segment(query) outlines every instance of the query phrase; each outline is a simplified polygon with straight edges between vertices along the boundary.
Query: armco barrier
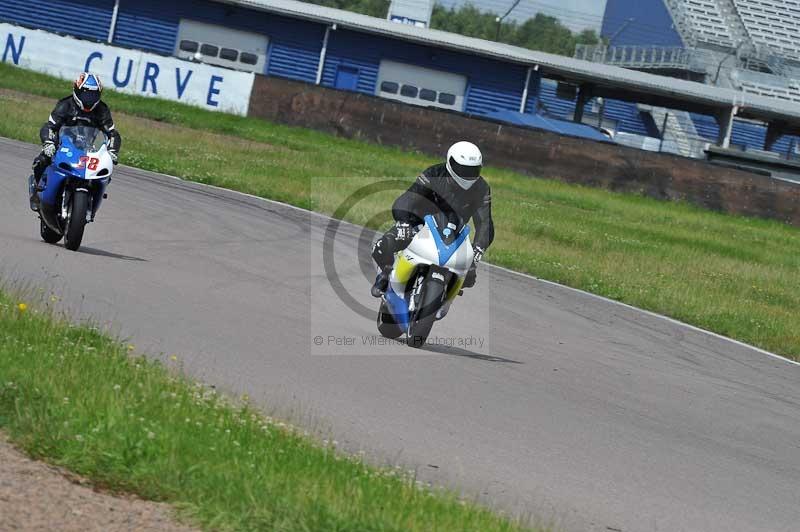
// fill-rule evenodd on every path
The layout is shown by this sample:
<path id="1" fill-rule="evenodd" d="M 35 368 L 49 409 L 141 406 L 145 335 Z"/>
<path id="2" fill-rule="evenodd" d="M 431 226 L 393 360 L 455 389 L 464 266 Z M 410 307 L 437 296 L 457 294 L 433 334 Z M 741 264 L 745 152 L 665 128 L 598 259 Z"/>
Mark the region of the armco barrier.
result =
<path id="1" fill-rule="evenodd" d="M 66 79 L 74 79 L 79 72 L 86 70 L 99 74 L 106 87 L 127 93 L 164 98 L 212 110 L 246 115 L 254 78 L 253 74 L 97 43 L 30 29 L 0 22 L 0 59 L 18 66 Z"/>
<path id="2" fill-rule="evenodd" d="M 641 193 L 659 199 L 687 201 L 713 210 L 776 219 L 800 226 L 800 186 L 749 172 L 712 165 L 703 161 L 643 151 L 614 144 L 587 140 L 497 123 L 451 112 L 405 105 L 367 95 L 330 89 L 304 83 L 271 77 L 256 76 L 250 103 L 250 115 L 273 121 L 330 132 L 343 136 L 422 151 L 434 157 L 442 157 L 449 144 L 457 140 L 468 139 L 478 144 L 484 152 L 487 164 L 513 169 L 527 174 L 615 190 Z"/>

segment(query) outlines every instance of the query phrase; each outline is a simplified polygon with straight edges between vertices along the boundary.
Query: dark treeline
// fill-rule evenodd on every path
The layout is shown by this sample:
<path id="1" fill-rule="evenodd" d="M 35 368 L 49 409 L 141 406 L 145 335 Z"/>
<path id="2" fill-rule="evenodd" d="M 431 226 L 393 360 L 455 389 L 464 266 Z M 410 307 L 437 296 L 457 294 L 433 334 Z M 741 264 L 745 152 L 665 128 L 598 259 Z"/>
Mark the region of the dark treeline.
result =
<path id="1" fill-rule="evenodd" d="M 311 3 L 345 10 L 381 18 L 386 18 L 388 11 L 390 0 L 302 0 Z"/>
<path id="2" fill-rule="evenodd" d="M 568 56 L 573 56 L 576 44 L 594 44 L 600 41 L 594 30 L 586 30 L 580 33 L 573 33 L 556 18 L 539 13 L 534 17 L 521 23 L 513 22 L 504 22 L 500 25 L 499 38 L 496 18 L 497 14 L 480 11 L 472 5 L 467 5 L 459 9 L 448 9 L 436 4 L 433 13 L 431 23 L 432 28 L 478 38 L 510 44 L 534 50 L 538 50 Z M 314 3 L 383 18 L 386 17 L 390 1 L 386 0 L 306 0 Z"/>

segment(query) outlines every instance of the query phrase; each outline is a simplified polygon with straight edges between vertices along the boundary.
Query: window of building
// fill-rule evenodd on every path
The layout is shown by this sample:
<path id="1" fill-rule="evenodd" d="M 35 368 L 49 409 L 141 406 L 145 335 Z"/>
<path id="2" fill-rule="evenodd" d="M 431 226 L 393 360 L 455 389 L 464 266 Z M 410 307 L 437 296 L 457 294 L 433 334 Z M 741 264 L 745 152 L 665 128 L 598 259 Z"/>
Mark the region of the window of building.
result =
<path id="1" fill-rule="evenodd" d="M 225 60 L 232 61 L 237 61 L 239 57 L 239 51 L 234 49 L 228 48 L 221 48 L 219 55 L 220 58 Z"/>
<path id="2" fill-rule="evenodd" d="M 400 95 L 410 98 L 416 98 L 418 94 L 418 88 L 412 85 L 404 84 L 400 91 Z"/>
<path id="3" fill-rule="evenodd" d="M 419 98 L 424 101 L 435 102 L 437 94 L 436 91 L 422 88 L 419 93 Z"/>
<path id="4" fill-rule="evenodd" d="M 385 92 L 391 94 L 397 94 L 399 89 L 399 84 L 395 82 L 385 81 L 381 83 L 380 88 L 381 92 Z"/>
<path id="5" fill-rule="evenodd" d="M 446 93 L 441 92 L 438 96 L 438 103 L 445 105 L 454 105 L 456 101 L 456 97 L 454 94 Z"/>
<path id="6" fill-rule="evenodd" d="M 242 52 L 239 57 L 240 57 L 240 62 L 244 64 L 251 65 L 255 65 L 258 61 L 258 55 L 246 52 Z"/>
<path id="7" fill-rule="evenodd" d="M 199 45 L 197 42 L 189 40 L 180 40 L 179 50 L 191 53 L 195 53 L 199 50 Z"/>
<path id="8" fill-rule="evenodd" d="M 203 56 L 210 57 L 217 57 L 219 51 L 219 47 L 209 44 L 202 44 L 200 47 L 200 52 Z"/>

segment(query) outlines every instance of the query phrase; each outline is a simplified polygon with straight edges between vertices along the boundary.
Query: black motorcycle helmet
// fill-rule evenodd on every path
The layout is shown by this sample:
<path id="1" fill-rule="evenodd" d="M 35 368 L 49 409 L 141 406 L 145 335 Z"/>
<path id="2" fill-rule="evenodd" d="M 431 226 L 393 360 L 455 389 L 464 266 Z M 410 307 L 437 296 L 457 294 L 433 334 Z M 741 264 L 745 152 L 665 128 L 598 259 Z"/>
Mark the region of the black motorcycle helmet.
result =
<path id="1" fill-rule="evenodd" d="M 85 112 L 89 112 L 93 110 L 101 100 L 102 88 L 102 84 L 98 76 L 94 74 L 86 72 L 82 72 L 75 81 L 73 87 L 73 98 L 80 108 Z"/>

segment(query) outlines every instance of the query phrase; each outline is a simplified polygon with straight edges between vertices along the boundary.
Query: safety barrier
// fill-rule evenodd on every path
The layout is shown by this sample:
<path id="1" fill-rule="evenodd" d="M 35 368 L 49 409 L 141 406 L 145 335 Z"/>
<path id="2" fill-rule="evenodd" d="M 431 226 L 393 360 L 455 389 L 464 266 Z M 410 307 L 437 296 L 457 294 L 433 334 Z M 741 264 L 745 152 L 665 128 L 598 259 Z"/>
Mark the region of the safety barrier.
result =
<path id="1" fill-rule="evenodd" d="M 212 65 L 204 64 L 63 36 L 0 22 L 0 49 L 2 61 L 65 79 L 74 79 L 80 71 L 90 71 L 99 74 L 105 86 L 126 93 L 164 98 L 215 111 L 222 111 L 246 116 L 255 74 L 236 71 Z"/>

